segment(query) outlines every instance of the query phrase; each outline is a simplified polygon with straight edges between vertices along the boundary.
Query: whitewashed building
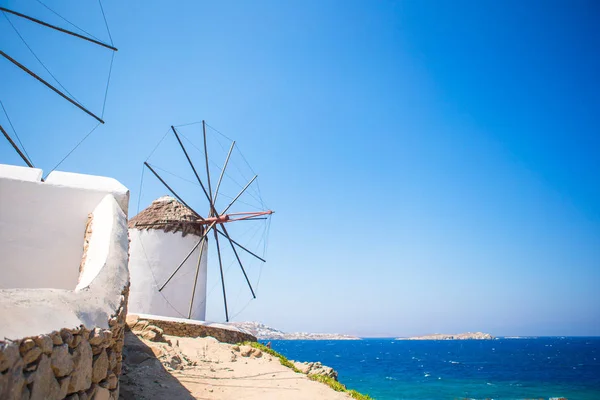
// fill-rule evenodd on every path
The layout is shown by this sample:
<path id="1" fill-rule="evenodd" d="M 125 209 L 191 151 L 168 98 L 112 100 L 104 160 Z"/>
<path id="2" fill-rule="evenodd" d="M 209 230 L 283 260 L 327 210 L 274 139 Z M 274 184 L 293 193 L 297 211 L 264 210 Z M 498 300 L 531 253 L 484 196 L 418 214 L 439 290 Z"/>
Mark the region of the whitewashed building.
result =
<path id="1" fill-rule="evenodd" d="M 204 229 L 192 212 L 173 197 L 165 196 L 154 201 L 145 209 L 129 220 L 130 252 L 129 266 L 131 277 L 131 282 L 129 302 L 129 309 L 132 313 L 181 318 L 188 318 L 205 321 L 206 307 L 207 260 L 207 242 L 191 251 L 199 241 Z M 193 251 L 181 267 L 180 263 Z M 202 246 L 202 260 L 199 259 Z M 195 288 L 195 294 L 191 296 Z"/>

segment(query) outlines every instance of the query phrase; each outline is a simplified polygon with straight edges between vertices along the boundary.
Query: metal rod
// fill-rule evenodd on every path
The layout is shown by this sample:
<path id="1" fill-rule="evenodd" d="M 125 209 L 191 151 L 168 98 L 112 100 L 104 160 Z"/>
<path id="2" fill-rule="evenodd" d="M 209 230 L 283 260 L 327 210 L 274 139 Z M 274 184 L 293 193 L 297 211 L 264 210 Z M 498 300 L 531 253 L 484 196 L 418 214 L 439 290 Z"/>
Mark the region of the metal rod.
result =
<path id="1" fill-rule="evenodd" d="M 196 270 L 192 294 L 189 311 L 188 315 L 188 319 L 191 319 L 192 310 L 194 301 L 196 287 L 202 258 L 204 247 L 205 239 L 200 240 L 203 242 L 200 248 L 199 256 L 197 265 Z"/>
<path id="2" fill-rule="evenodd" d="M 232 242 L 227 230 L 226 229 L 223 223 L 221 226 L 226 236 L 229 240 L 229 242 L 233 251 L 242 271 L 252 294 L 253 298 L 256 298 L 256 296 L 249 279 L 244 268 L 236 249 L 235 248 L 234 244 Z M 216 231 L 215 234 L 216 236 Z"/>
<path id="3" fill-rule="evenodd" d="M 229 151 L 220 175 L 216 189 L 214 194 L 213 203 L 216 203 L 216 201 L 223 176 L 227 167 L 231 154 L 235 145 L 235 141 L 233 141 Z"/>
<path id="4" fill-rule="evenodd" d="M 180 145 L 198 181 L 203 191 L 209 202 L 210 203 L 211 203 L 211 199 L 196 170 L 178 134 L 174 126 L 171 126 L 176 138 Z"/>
<path id="5" fill-rule="evenodd" d="M 243 217 L 245 218 L 230 219 L 226 222 L 243 221 L 262 220 L 265 220 L 269 218 L 267 217 Z"/>
<path id="6" fill-rule="evenodd" d="M 209 165 L 207 149 L 207 145 L 206 132 L 205 122 L 204 120 L 202 121 L 203 131 L 204 147 L 206 166 L 207 178 L 208 182 L 209 194 L 210 194 L 209 198 L 210 208 L 211 206 L 210 214 L 215 213 L 216 215 L 216 211 L 212 200 L 212 192 L 210 176 Z"/>
<path id="7" fill-rule="evenodd" d="M 102 42 L 65 29 L 45 22 L 18 12 L 8 9 L 4 7 L 0 7 L 0 11 L 6 12 L 33 22 L 47 27 L 79 38 L 93 43 L 109 49 L 114 51 L 118 51 L 118 49 L 112 46 Z"/>
<path id="8" fill-rule="evenodd" d="M 179 196 L 174 191 L 152 168 L 147 162 L 144 162 L 144 164 L 163 184 L 180 202 L 190 210 L 199 218 L 203 221 L 205 219 L 193 209 Z"/>
<path id="9" fill-rule="evenodd" d="M 46 81 L 24 66 L 1 50 L 0 49 L 0 54 L 5 58 L 33 77 L 72 104 L 101 123 L 104 124 L 103 120 L 68 96 Z"/>
<path id="10" fill-rule="evenodd" d="M 242 212 L 229 213 L 228 216 L 245 215 L 252 215 L 256 216 L 261 215 L 270 215 L 275 213 L 275 212 L 271 210 L 268 210 L 264 211 L 260 211 Z"/>
<path id="11" fill-rule="evenodd" d="M 226 213 L 227 211 L 235 202 L 245 191 L 253 182 L 257 177 L 259 175 L 255 175 L 246 185 L 240 192 L 231 202 L 225 209 L 221 214 L 222 215 Z"/>
<path id="12" fill-rule="evenodd" d="M 33 164 L 31 162 L 23 153 L 8 134 L 0 124 L 0 130 L 15 150 L 27 165 L 31 168 L 35 168 Z"/>
<path id="13" fill-rule="evenodd" d="M 216 223 L 217 222 L 214 223 L 208 227 L 200 239 L 200 241 L 195 245 L 184 259 L 163 285 L 159 288 L 159 292 L 163 290 L 164 288 L 189 258 L 204 239 L 212 228 L 213 228 Z"/>
<path id="14" fill-rule="evenodd" d="M 243 250 L 255 257 L 264 262 L 266 262 L 266 260 L 255 254 L 241 245 L 239 243 L 232 239 L 228 239 L 239 247 Z M 223 236 L 227 237 L 226 236 L 226 235 L 217 228 L 216 227 L 216 231 Z"/>
<path id="15" fill-rule="evenodd" d="M 217 247 L 217 251 L 220 269 L 220 273 L 222 286 L 224 302 L 225 310 L 226 322 L 229 322 L 228 311 L 225 286 L 222 262 L 220 248 L 218 238 L 216 231 L 213 231 Z"/>

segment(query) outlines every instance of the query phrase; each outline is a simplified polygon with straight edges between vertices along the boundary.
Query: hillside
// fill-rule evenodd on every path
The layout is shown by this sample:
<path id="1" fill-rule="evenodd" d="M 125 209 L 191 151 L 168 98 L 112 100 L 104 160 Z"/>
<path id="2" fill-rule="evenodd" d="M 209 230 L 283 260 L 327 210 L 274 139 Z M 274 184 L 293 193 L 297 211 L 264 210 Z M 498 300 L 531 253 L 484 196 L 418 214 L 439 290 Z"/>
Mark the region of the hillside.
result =
<path id="1" fill-rule="evenodd" d="M 261 340 L 359 340 L 360 338 L 348 335 L 338 334 L 316 333 L 297 332 L 293 333 L 287 333 L 270 327 L 261 323 L 255 322 L 235 322 L 230 324 L 248 331 Z"/>
<path id="2" fill-rule="evenodd" d="M 395 340 L 491 340 L 495 339 L 492 335 L 488 333 L 478 332 L 466 332 L 468 333 L 452 334 L 436 334 L 420 336 L 411 337 L 403 338 L 398 338 Z"/>

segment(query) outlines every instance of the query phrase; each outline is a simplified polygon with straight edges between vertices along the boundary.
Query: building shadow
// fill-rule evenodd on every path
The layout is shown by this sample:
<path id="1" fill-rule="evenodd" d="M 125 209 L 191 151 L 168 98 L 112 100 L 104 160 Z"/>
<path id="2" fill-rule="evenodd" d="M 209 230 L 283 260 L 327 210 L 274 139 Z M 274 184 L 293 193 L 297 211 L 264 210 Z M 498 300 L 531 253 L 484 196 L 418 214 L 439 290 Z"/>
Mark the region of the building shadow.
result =
<path id="1" fill-rule="evenodd" d="M 174 399 L 181 400 L 196 399 L 188 389 L 177 379 L 170 373 L 157 356 L 158 351 L 149 346 L 128 330 L 125 334 L 125 344 L 123 350 L 123 366 L 120 378 L 120 392 L 119 399 L 129 400 L 132 399 L 140 400 L 161 399 Z"/>

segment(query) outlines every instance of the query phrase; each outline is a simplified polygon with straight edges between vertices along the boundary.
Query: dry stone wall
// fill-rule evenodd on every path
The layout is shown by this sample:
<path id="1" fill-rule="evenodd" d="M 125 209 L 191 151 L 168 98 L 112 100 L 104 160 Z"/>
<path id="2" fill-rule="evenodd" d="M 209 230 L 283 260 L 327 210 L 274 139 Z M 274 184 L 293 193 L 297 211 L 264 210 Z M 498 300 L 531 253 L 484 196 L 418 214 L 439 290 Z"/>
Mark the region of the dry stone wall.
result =
<path id="1" fill-rule="evenodd" d="M 178 321 L 150 318 L 146 316 L 130 315 L 127 318 L 127 326 L 134 333 L 146 339 L 154 341 L 160 341 L 163 334 L 167 335 L 183 337 L 213 337 L 221 342 L 234 344 L 246 341 L 257 341 L 256 337 L 235 327 L 221 324 L 211 324 L 198 321 Z"/>
<path id="2" fill-rule="evenodd" d="M 122 294 L 119 309 L 109 320 L 109 329 L 94 328 L 90 330 L 83 326 L 71 329 L 66 328 L 46 334 L 25 338 L 18 341 L 0 341 L 0 399 L 30 400 L 57 399 L 82 400 L 87 399 L 119 399 L 119 377 L 122 366 L 122 352 L 124 341 L 125 318 L 127 311 L 128 287 Z"/>

